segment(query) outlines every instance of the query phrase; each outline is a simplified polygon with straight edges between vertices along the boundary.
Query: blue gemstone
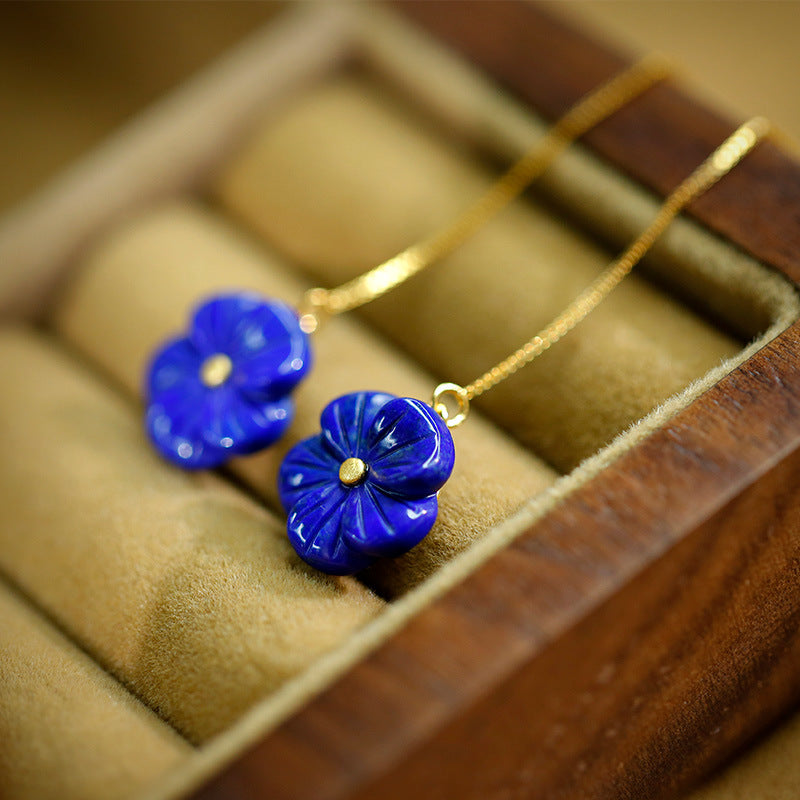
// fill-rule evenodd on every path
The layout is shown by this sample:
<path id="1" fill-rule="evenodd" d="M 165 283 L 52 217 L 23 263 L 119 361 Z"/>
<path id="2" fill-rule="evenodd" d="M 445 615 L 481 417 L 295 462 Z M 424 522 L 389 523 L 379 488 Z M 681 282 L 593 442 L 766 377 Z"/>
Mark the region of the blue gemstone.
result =
<path id="1" fill-rule="evenodd" d="M 300 557 L 320 570 L 334 574 L 348 574 L 362 570 L 377 558 L 398 556 L 415 546 L 427 535 L 435 521 L 438 508 L 436 493 L 452 473 L 455 456 L 452 436 L 441 418 L 426 404 L 413 398 L 398 398 L 379 392 L 356 392 L 330 402 L 321 415 L 321 433 L 296 445 L 285 457 L 279 473 L 279 494 L 289 516 L 287 527 L 289 538 Z M 348 458 L 360 458 L 366 465 L 365 477 L 353 486 L 343 483 L 339 477 L 340 464 Z"/>
<path id="2" fill-rule="evenodd" d="M 301 330 L 296 312 L 281 301 L 265 300 L 247 291 L 210 298 L 196 308 L 187 335 L 166 342 L 153 356 L 147 374 L 145 423 L 149 435 L 159 452 L 174 463 L 189 470 L 216 467 L 234 456 L 251 453 L 269 446 L 283 435 L 293 419 L 293 404 L 289 395 L 310 369 L 311 357 L 308 335 Z M 224 360 L 226 368 L 211 383 L 203 377 L 204 365 L 214 358 Z"/>

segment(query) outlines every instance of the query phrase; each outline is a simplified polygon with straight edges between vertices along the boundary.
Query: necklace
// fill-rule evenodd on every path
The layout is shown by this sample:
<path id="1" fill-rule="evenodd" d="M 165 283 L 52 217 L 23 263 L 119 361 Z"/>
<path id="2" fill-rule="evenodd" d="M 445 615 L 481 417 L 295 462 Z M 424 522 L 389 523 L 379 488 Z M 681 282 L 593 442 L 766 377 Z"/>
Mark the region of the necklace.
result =
<path id="1" fill-rule="evenodd" d="M 250 292 L 232 292 L 207 298 L 193 312 L 187 332 L 162 344 L 150 359 L 146 380 L 145 426 L 156 449 L 170 461 L 188 470 L 217 467 L 233 457 L 258 451 L 276 442 L 290 426 L 294 411 L 292 392 L 310 371 L 313 359 L 310 339 L 325 318 L 347 312 L 378 298 L 451 253 L 540 176 L 567 146 L 669 74 L 662 60 L 649 56 L 608 81 L 575 104 L 532 148 L 447 227 L 343 285 L 331 289 L 315 288 L 306 293 L 297 310 L 280 300 L 264 298 Z"/>
<path id="2" fill-rule="evenodd" d="M 430 403 L 376 392 L 356 392 L 334 399 L 321 413 L 321 433 L 297 444 L 286 456 L 279 471 L 279 494 L 288 515 L 287 530 L 292 545 L 303 560 L 322 571 L 333 574 L 351 574 L 362 570 L 379 558 L 396 557 L 418 544 L 432 528 L 438 511 L 437 494 L 452 473 L 456 451 L 450 430 L 466 421 L 472 400 L 506 379 L 554 345 L 596 308 L 636 265 L 682 209 L 733 169 L 769 131 L 769 121 L 757 116 L 741 126 L 668 196 L 651 222 L 638 238 L 550 323 L 508 357 L 466 386 L 445 382 L 436 387 Z"/>

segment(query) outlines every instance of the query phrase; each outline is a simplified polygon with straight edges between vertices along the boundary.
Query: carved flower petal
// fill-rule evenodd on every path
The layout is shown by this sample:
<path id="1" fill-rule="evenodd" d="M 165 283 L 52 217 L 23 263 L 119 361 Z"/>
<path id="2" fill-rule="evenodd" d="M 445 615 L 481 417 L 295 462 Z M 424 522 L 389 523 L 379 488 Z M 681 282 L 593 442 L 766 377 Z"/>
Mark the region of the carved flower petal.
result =
<path id="1" fill-rule="evenodd" d="M 147 383 L 146 390 L 148 398 L 156 401 L 162 393 L 177 389 L 188 392 L 199 391 L 202 387 L 199 373 L 202 360 L 202 356 L 189 338 L 183 337 L 168 341 L 153 355 L 147 374 Z"/>
<path id="2" fill-rule="evenodd" d="M 281 437 L 291 423 L 294 410 L 292 400 L 287 397 L 275 402 L 256 403 L 243 396 L 235 389 L 228 386 L 221 386 L 207 391 L 204 399 L 201 423 L 202 437 L 206 443 L 234 455 L 248 454 L 269 446 Z"/>
<path id="3" fill-rule="evenodd" d="M 306 493 L 328 485 L 335 485 L 339 483 L 338 474 L 340 460 L 331 454 L 324 446 L 320 434 L 297 443 L 287 454 L 281 465 L 278 478 L 279 495 L 283 506 L 287 513 L 291 511 L 300 498 Z"/>
<path id="4" fill-rule="evenodd" d="M 365 391 L 348 394 L 340 397 L 328 404 L 321 414 L 321 427 L 325 445 L 340 462 L 350 457 L 366 458 L 367 449 L 367 436 L 375 418 L 381 408 L 395 398 L 389 394 Z"/>
<path id="5" fill-rule="evenodd" d="M 329 574 L 343 575 L 358 572 L 371 564 L 373 559 L 367 555 L 352 550 L 343 540 L 340 532 L 346 497 L 346 490 L 336 483 L 331 483 L 327 487 L 304 493 L 297 502 L 290 513 L 287 525 L 289 540 L 300 557 L 310 565 Z"/>
<path id="6" fill-rule="evenodd" d="M 396 398 L 382 407 L 375 417 L 367 439 L 368 450 L 365 459 L 369 466 L 370 474 L 369 481 L 380 487 L 386 493 L 406 498 L 423 498 L 435 493 L 448 479 L 454 466 L 455 450 L 450 430 L 432 408 L 423 402 L 412 398 Z"/>
<path id="7" fill-rule="evenodd" d="M 276 301 L 270 301 L 244 315 L 235 331 L 230 353 L 235 365 L 233 383 L 249 396 L 259 400 L 271 400 L 289 394 L 305 376 L 311 367 L 312 359 L 308 335 L 301 330 L 296 312 L 286 304 Z"/>
<path id="8" fill-rule="evenodd" d="M 190 325 L 189 335 L 192 342 L 204 358 L 217 353 L 224 353 L 232 356 L 231 348 L 237 340 L 236 331 L 244 316 L 256 310 L 263 305 L 263 300 L 257 294 L 246 292 L 212 296 L 195 309 Z"/>
<path id="9" fill-rule="evenodd" d="M 148 405 L 145 418 L 145 426 L 150 437 L 159 452 L 172 462 L 187 469 L 203 469 L 217 466 L 230 456 L 227 452 L 207 442 L 203 436 L 203 418 L 205 393 L 199 387 L 193 391 L 180 386 L 160 393 L 157 398 Z"/>
<path id="10" fill-rule="evenodd" d="M 229 382 L 255 401 L 264 402 L 282 397 L 291 391 L 303 378 L 311 367 L 311 355 L 308 335 L 301 330 L 296 312 L 287 304 L 274 300 L 266 300 L 252 293 L 241 292 L 234 294 L 216 296 L 198 307 L 192 319 L 190 338 L 203 358 L 220 352 L 228 355 L 233 363 L 233 372 Z"/>
<path id="11" fill-rule="evenodd" d="M 341 521 L 341 530 L 343 541 L 354 550 L 372 557 L 395 557 L 408 551 L 422 540 L 430 530 L 436 519 L 438 508 L 437 498 L 435 494 L 425 498 L 413 500 L 398 498 L 385 494 L 377 487 L 368 482 L 349 491 Z"/>

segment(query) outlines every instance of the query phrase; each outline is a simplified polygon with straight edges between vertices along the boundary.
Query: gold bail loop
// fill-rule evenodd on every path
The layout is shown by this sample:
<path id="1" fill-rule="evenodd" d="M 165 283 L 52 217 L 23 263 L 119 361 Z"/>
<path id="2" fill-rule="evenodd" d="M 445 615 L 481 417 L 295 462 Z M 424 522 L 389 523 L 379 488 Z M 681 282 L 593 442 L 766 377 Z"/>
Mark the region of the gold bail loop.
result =
<path id="1" fill-rule="evenodd" d="M 464 422 L 468 415 L 470 407 L 468 391 L 463 387 L 453 383 L 442 383 L 433 391 L 432 406 L 434 410 L 442 419 L 449 428 L 454 428 Z M 454 401 L 455 406 L 454 410 L 447 404 L 447 399 Z"/>
<path id="2" fill-rule="evenodd" d="M 313 334 L 331 313 L 329 307 L 329 291 L 320 287 L 309 289 L 303 296 L 298 308 L 300 329 L 307 334 Z"/>

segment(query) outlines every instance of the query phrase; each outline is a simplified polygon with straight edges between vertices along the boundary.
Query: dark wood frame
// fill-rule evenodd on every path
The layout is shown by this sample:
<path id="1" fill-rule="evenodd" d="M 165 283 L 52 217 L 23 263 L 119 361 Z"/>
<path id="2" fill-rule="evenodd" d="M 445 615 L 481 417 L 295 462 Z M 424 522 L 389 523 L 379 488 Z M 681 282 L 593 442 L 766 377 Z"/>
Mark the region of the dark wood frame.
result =
<path id="1" fill-rule="evenodd" d="M 402 630 L 203 787 L 194 797 L 324 800 L 367 798 L 668 798 L 691 786 L 792 706 L 800 696 L 800 494 L 793 490 L 800 480 L 800 326 L 796 324 L 574 494 L 461 583 L 414 618 Z M 409 2 L 395 5 L 545 115 L 553 118 L 626 61 L 532 5 L 512 2 Z M 800 168 L 774 146 L 765 142 L 739 169 L 692 206 L 689 213 L 762 261 L 800 283 Z M 590 134 L 586 143 L 634 178 L 664 195 L 730 132 L 732 125 L 667 84 L 653 90 Z"/>

